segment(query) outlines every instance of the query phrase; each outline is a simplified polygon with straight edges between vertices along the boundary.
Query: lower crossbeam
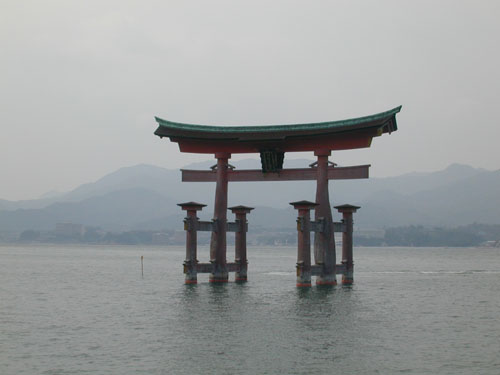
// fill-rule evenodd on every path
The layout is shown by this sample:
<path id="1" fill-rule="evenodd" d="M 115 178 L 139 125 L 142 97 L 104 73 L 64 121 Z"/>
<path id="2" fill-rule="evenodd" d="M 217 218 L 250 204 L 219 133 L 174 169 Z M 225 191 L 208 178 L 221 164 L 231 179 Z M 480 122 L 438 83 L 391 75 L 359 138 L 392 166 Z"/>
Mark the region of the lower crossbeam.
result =
<path id="1" fill-rule="evenodd" d="M 210 263 L 197 263 L 196 268 L 197 273 L 212 273 L 214 269 L 214 264 Z M 228 263 L 226 264 L 227 272 L 239 272 L 240 270 L 240 265 L 241 264 L 232 262 L 233 263 Z"/>
<path id="2" fill-rule="evenodd" d="M 323 266 L 319 265 L 311 265 L 311 275 L 314 276 L 319 276 L 321 275 Z M 342 275 L 346 273 L 346 268 L 344 264 L 337 264 L 336 267 L 336 274 L 342 274 Z"/>

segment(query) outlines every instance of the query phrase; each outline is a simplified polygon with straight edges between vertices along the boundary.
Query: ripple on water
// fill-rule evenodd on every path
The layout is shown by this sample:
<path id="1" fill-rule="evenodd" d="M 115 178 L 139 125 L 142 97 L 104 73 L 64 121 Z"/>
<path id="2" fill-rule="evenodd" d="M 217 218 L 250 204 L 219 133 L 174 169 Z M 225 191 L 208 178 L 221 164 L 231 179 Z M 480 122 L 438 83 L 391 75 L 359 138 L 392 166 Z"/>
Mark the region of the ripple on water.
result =
<path id="1" fill-rule="evenodd" d="M 246 284 L 210 285 L 206 275 L 199 275 L 199 285 L 185 286 L 180 266 L 183 260 L 183 248 L 109 248 L 103 247 L 23 248 L 23 256 L 16 256 L 16 248 L 0 247 L 0 256 L 5 255 L 0 265 L 0 323 L 0 374 L 138 373 L 167 374 L 216 373 L 221 374 L 321 374 L 328 373 L 389 374 L 403 373 L 496 374 L 500 362 L 497 351 L 500 328 L 496 323 L 500 309 L 500 255 L 492 251 L 471 252 L 463 249 L 356 249 L 355 285 L 348 287 L 295 289 L 295 248 L 249 249 L 250 265 L 250 281 Z M 136 264 L 141 254 L 148 260 L 144 280 Z M 22 278 L 16 270 L 24 270 Z"/>

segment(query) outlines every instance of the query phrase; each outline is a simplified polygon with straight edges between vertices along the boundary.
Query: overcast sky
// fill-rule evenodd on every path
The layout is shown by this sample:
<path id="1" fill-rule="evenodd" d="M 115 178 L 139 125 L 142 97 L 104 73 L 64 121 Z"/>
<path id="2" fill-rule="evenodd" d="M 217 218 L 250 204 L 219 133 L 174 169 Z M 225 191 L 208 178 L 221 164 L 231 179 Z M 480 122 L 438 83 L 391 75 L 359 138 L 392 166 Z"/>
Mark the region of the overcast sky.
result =
<path id="1" fill-rule="evenodd" d="M 397 116 L 399 131 L 374 139 L 370 149 L 335 152 L 332 159 L 343 165 L 372 163 L 371 176 L 384 176 L 416 171 L 435 171 L 456 162 L 489 169 L 500 169 L 500 133 L 498 121 L 500 106 L 500 1 L 279 1 L 275 0 L 255 1 L 102 1 L 0 0 L 0 198 L 15 200 L 33 198 L 51 190 L 64 191 L 94 180 L 120 167 L 146 163 L 172 168 L 213 156 L 181 154 L 176 144 L 152 135 L 157 126 L 154 116 L 180 122 L 223 125 L 253 125 L 329 121 L 374 114 L 403 104 L 402 112 Z M 286 159 L 313 155 L 287 154 Z"/>

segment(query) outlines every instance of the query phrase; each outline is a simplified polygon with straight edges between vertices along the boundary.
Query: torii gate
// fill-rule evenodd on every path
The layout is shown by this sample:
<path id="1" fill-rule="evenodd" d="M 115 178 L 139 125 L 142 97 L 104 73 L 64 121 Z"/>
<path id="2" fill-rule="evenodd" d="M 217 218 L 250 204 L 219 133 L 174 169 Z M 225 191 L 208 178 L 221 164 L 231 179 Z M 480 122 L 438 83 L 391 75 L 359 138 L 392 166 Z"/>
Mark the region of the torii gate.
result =
<path id="1" fill-rule="evenodd" d="M 196 211 L 201 210 L 204 205 L 193 202 L 179 204 L 188 214 L 185 221 L 187 233 L 185 272 L 187 283 L 196 283 L 198 272 L 210 273 L 209 282 L 228 282 L 228 272 L 235 271 L 237 280 L 246 281 L 246 238 L 241 236 L 246 230 L 246 215 L 252 208 L 241 206 L 231 207 L 239 219 L 234 223 L 227 223 L 227 194 L 229 181 L 272 181 L 317 180 L 316 202 L 299 201 L 290 203 L 299 210 L 299 243 L 297 269 L 297 286 L 311 286 L 311 275 L 317 276 L 316 285 L 336 285 L 336 273 L 343 273 L 343 283 L 352 283 L 352 215 L 359 207 L 347 205 L 335 207 L 344 215 L 343 223 L 333 223 L 327 182 L 331 179 L 353 179 L 368 178 L 370 165 L 339 167 L 328 163 L 332 151 L 370 147 L 373 137 L 397 131 L 396 114 L 402 110 L 400 106 L 385 112 L 364 117 L 339 121 L 304 124 L 264 126 L 211 126 L 184 124 L 155 118 L 159 125 L 154 134 L 161 138 L 168 137 L 173 142 L 177 142 L 181 152 L 214 154 L 217 161 L 216 167 L 208 171 L 182 170 L 182 182 L 216 182 L 214 215 L 212 222 L 200 222 L 196 216 Z M 262 170 L 234 170 L 228 163 L 231 153 L 260 153 Z M 285 152 L 313 151 L 318 160 L 309 168 L 282 169 Z M 210 263 L 198 263 L 196 256 L 196 230 L 207 230 L 212 232 L 210 251 Z M 226 234 L 227 230 L 241 233 L 236 242 L 236 263 L 228 263 L 226 259 Z M 351 235 L 343 238 L 343 265 L 336 265 L 334 231 L 340 231 Z M 314 249 L 315 265 L 311 267 L 309 234 L 311 229 L 315 232 Z M 309 210 L 315 208 L 315 222 L 309 220 Z"/>

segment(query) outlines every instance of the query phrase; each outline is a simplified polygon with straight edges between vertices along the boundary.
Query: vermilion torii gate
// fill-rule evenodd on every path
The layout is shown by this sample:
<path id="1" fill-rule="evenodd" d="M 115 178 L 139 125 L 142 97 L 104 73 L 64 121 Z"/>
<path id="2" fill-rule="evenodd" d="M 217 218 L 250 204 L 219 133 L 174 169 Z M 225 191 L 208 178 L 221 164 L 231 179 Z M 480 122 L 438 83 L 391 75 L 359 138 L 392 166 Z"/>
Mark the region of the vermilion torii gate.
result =
<path id="1" fill-rule="evenodd" d="M 156 118 L 159 125 L 154 134 L 161 138 L 168 137 L 173 142 L 177 142 L 181 152 L 214 154 L 217 161 L 216 167 L 209 171 L 182 170 L 182 182 L 216 182 L 214 215 L 212 222 L 199 222 L 195 212 L 205 206 L 194 202 L 179 204 L 187 213 L 186 223 L 187 237 L 185 270 L 187 283 L 196 283 L 198 272 L 208 272 L 210 282 L 228 282 L 228 272 L 235 271 L 237 280 L 246 281 L 246 247 L 244 234 L 246 230 L 246 215 L 252 208 L 241 206 L 231 208 L 238 218 L 235 223 L 227 223 L 227 194 L 229 181 L 272 181 L 317 180 L 316 202 L 301 201 L 292 203 L 299 211 L 298 229 L 299 233 L 299 243 L 297 269 L 297 286 L 310 286 L 312 276 L 317 276 L 316 285 L 336 285 L 336 273 L 343 273 L 343 283 L 352 283 L 352 215 L 359 207 L 347 205 L 335 207 L 344 214 L 342 223 L 333 223 L 327 182 L 331 179 L 352 179 L 369 178 L 369 165 L 338 167 L 328 161 L 332 151 L 370 147 L 373 138 L 397 130 L 396 115 L 401 110 L 401 106 L 388 111 L 370 116 L 339 121 L 304 124 L 264 126 L 209 126 L 178 123 Z M 282 169 L 285 152 L 313 151 L 318 160 L 308 168 Z M 236 153 L 260 153 L 262 170 L 236 170 L 229 165 L 229 158 Z M 196 230 L 207 230 L 212 232 L 210 251 L 210 263 L 198 263 L 196 256 Z M 237 232 L 236 263 L 228 263 L 226 259 L 226 234 L 228 230 Z M 335 230 L 343 232 L 342 265 L 336 265 L 336 257 L 334 235 Z M 309 231 L 315 232 L 314 249 L 315 265 L 311 265 Z M 315 221 L 309 220 L 309 210 L 315 208 Z"/>

